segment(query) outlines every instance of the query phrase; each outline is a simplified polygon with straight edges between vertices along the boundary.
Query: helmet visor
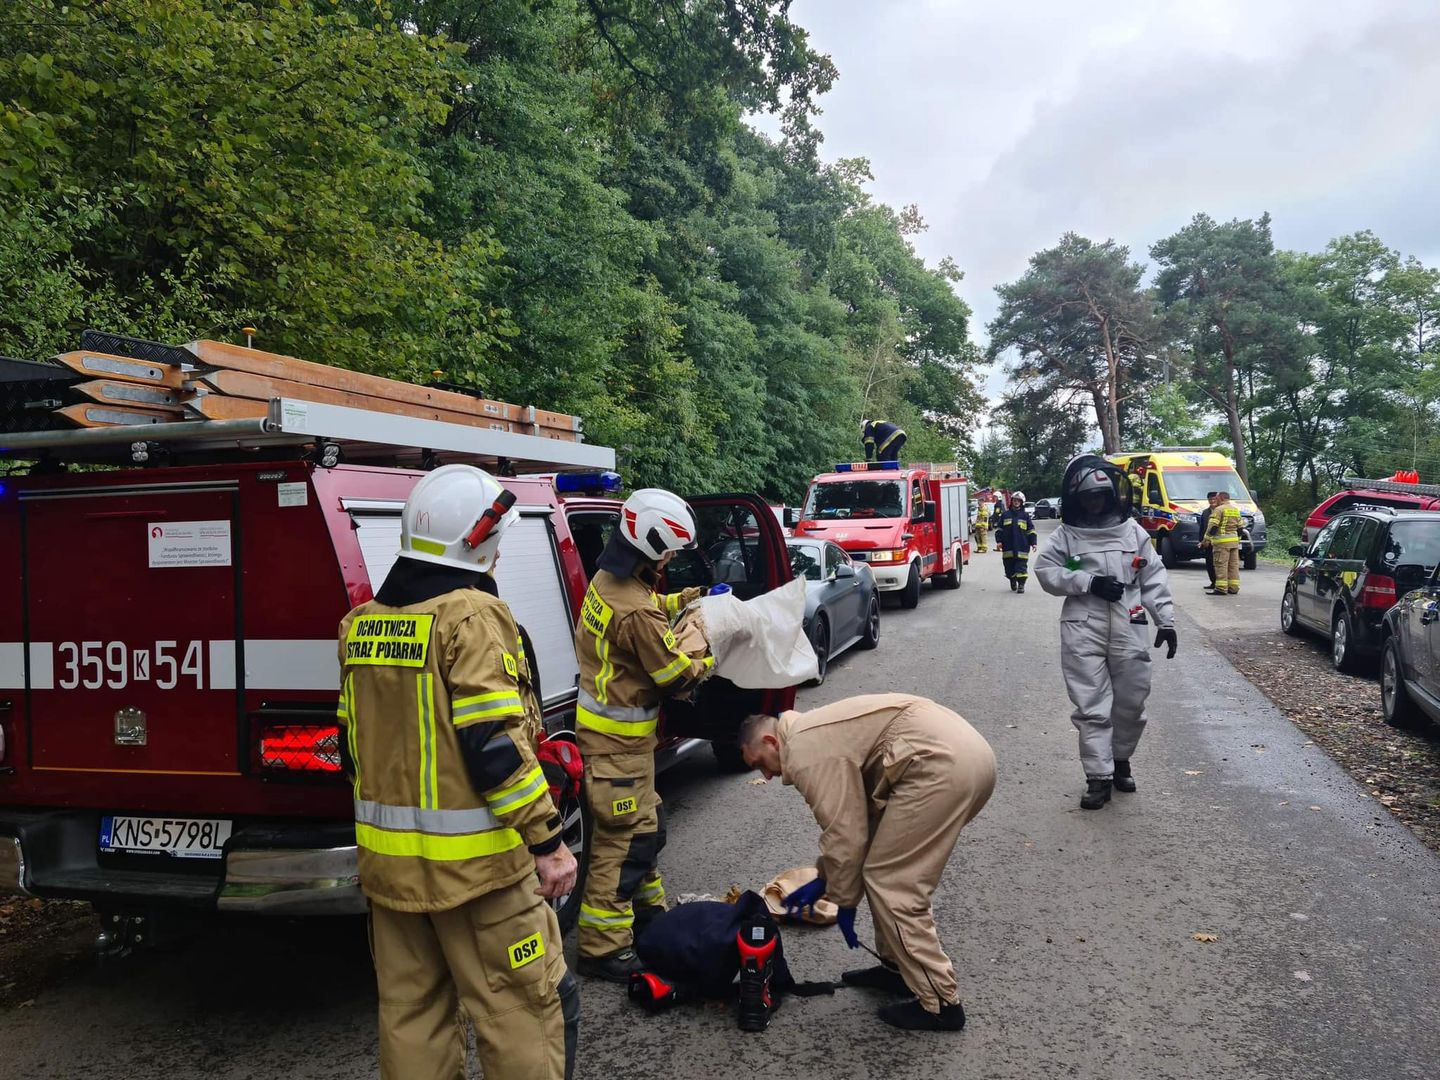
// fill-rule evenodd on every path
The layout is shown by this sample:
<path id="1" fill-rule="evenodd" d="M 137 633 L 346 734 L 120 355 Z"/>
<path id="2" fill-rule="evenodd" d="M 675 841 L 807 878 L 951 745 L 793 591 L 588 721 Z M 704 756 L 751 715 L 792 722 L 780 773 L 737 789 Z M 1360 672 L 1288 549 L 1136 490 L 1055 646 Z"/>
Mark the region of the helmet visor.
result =
<path id="1" fill-rule="evenodd" d="M 1131 516 L 1131 490 L 1129 482 L 1118 466 L 1095 455 L 1083 455 L 1072 460 L 1067 468 L 1062 487 L 1062 519 L 1065 524 L 1079 528 L 1104 528 L 1120 524 Z"/>

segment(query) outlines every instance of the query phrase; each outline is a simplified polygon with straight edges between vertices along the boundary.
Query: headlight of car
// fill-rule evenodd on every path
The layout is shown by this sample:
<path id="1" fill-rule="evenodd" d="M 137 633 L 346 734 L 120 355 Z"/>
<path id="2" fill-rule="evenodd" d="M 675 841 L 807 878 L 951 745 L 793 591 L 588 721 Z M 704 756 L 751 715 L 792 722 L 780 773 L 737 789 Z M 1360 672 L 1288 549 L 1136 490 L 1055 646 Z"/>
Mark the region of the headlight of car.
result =
<path id="1" fill-rule="evenodd" d="M 905 549 L 893 550 L 886 550 L 882 549 L 869 552 L 867 561 L 871 563 L 891 563 L 905 560 L 907 553 Z"/>
<path id="2" fill-rule="evenodd" d="M 1265 523 L 1265 518 L 1262 512 L 1257 511 L 1253 516 L 1253 524 L 1263 526 Z"/>

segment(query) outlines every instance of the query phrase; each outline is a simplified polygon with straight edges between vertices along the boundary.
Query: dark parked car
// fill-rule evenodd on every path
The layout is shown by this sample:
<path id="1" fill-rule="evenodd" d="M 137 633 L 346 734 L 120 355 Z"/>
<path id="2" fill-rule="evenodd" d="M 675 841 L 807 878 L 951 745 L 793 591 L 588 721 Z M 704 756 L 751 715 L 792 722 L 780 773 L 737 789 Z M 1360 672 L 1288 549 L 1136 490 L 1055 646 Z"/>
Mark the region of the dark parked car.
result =
<path id="1" fill-rule="evenodd" d="M 854 560 L 835 543 L 791 538 L 788 543 L 793 575 L 807 580 L 806 632 L 816 652 L 819 674 L 813 685 L 824 683 L 830 659 L 858 643 L 864 648 L 873 650 L 878 644 L 880 628 L 880 605 L 877 587 L 870 566 Z"/>
<path id="2" fill-rule="evenodd" d="M 1340 671 L 1353 672 L 1381 653 L 1386 613 L 1402 595 L 1429 580 L 1440 561 L 1440 513 L 1368 510 L 1343 513 L 1326 524 L 1308 547 L 1297 545 L 1289 550 L 1298 559 L 1290 573 L 1282 600 L 1281 627 L 1286 633 L 1298 636 L 1307 630 L 1329 635 L 1333 665 Z"/>
<path id="3" fill-rule="evenodd" d="M 1419 727 L 1427 720 L 1440 725 L 1440 568 L 1421 587 L 1407 593 L 1387 612 L 1382 631 L 1381 693 L 1383 714 L 1387 723 L 1401 727 Z"/>
<path id="4" fill-rule="evenodd" d="M 1032 517 L 1037 520 L 1058 518 L 1060 514 L 1061 499 L 1042 498 L 1035 503 Z"/>

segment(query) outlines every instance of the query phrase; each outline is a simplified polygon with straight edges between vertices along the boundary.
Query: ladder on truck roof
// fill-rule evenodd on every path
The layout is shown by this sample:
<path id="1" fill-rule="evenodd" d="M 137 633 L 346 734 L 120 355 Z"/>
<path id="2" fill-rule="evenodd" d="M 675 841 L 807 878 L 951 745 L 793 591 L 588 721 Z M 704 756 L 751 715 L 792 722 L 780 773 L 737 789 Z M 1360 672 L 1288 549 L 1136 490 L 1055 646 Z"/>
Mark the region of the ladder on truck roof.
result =
<path id="1" fill-rule="evenodd" d="M 1374 491 L 1379 493 L 1400 494 L 1415 494 L 1440 497 L 1440 485 L 1434 484 L 1402 482 L 1389 479 L 1368 479 L 1352 477 L 1344 477 L 1341 482 L 1346 490 Z"/>
<path id="2" fill-rule="evenodd" d="M 251 460 L 304 454 L 328 466 L 336 461 L 429 468 L 439 463 L 466 462 L 516 473 L 579 469 L 614 469 L 614 450 L 584 443 L 578 417 L 499 402 L 441 387 L 412 384 L 224 343 L 202 341 L 179 347 L 86 331 L 82 349 L 44 362 L 0 359 L 0 457 L 84 464 L 189 463 L 242 457 Z"/>

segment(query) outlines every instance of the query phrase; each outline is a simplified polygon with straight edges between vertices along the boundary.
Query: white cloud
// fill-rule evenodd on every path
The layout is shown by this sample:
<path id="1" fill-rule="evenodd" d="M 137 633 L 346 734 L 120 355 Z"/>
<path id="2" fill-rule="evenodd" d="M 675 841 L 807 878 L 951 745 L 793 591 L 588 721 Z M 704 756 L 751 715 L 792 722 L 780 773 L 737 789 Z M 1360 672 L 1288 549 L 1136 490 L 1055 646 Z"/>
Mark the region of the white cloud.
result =
<path id="1" fill-rule="evenodd" d="M 948 0 L 798 0 L 790 13 L 839 67 L 840 81 L 823 103 L 826 158 L 868 156 L 875 168 L 877 197 L 894 205 L 917 202 L 931 227 L 916 243 L 929 261 L 951 254 L 967 274 L 959 290 L 976 311 L 976 336 L 995 311 L 994 286 L 1022 274 L 1029 256 L 1068 230 L 1127 243 L 1137 258 L 1200 210 L 1222 219 L 1272 213 L 1277 244 L 1315 250 L 1332 237 L 1368 227 L 1394 248 L 1440 263 L 1440 212 L 1434 194 L 1440 161 L 1440 5 L 1432 0 L 1208 0 L 1203 5 L 1113 0 L 1082 5 L 1064 0 L 1011 0 L 1007 3 Z"/>

